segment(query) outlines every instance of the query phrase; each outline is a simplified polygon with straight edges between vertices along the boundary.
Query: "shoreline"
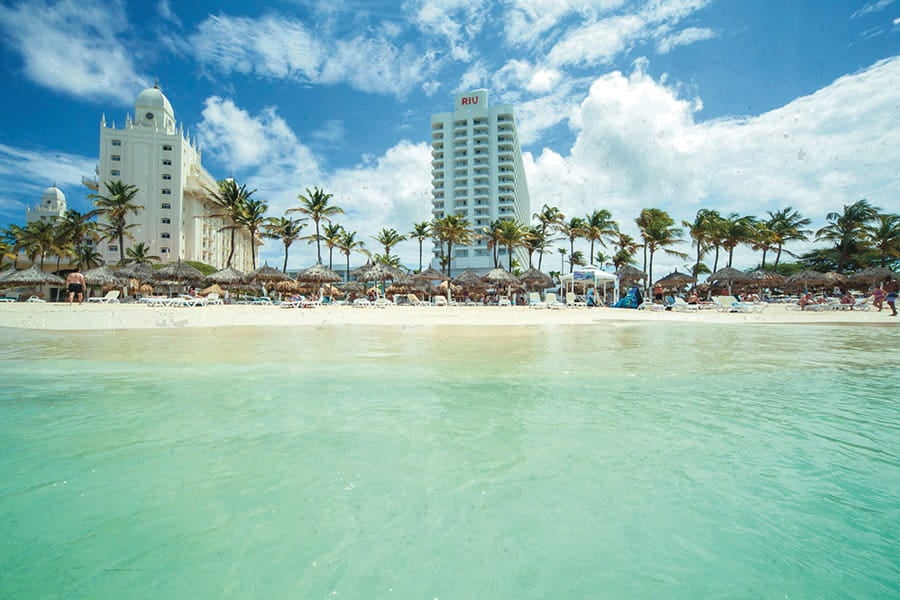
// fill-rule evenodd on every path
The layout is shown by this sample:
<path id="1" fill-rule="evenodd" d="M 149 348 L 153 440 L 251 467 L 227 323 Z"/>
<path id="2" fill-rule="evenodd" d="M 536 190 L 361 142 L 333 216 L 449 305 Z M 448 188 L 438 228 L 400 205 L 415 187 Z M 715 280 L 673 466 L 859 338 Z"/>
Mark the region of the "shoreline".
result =
<path id="1" fill-rule="evenodd" d="M 664 322 L 674 323 L 824 325 L 855 326 L 887 326 L 900 321 L 900 317 L 891 317 L 889 309 L 882 311 L 810 311 L 788 310 L 784 304 L 770 304 L 760 313 L 727 313 L 709 309 L 693 312 L 649 311 L 630 309 L 595 308 L 533 309 L 526 307 L 466 306 L 392 306 L 387 308 L 340 306 L 283 309 L 277 306 L 227 305 L 196 307 L 153 307 L 140 304 L 123 304 L 9 303 L 0 305 L 0 328 L 57 331 L 155 329 L 189 327 L 194 328 L 275 326 L 280 327 L 314 327 L 352 325 L 396 327 L 423 326 L 467 326 L 471 327 L 585 325 L 603 323 Z"/>

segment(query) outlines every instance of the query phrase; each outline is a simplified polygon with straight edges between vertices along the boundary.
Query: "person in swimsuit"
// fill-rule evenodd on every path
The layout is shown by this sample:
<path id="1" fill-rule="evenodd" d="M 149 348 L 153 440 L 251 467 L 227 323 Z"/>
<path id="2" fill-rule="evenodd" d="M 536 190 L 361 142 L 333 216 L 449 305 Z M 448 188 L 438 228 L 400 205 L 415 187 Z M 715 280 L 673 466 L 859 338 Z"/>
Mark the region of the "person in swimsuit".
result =
<path id="1" fill-rule="evenodd" d="M 68 295 L 68 303 L 72 303 L 76 296 L 79 304 L 83 302 L 85 284 L 85 280 L 78 267 L 75 267 L 74 271 L 69 274 L 66 280 Z"/>
<path id="2" fill-rule="evenodd" d="M 887 277 L 884 281 L 882 288 L 886 293 L 886 301 L 892 312 L 890 316 L 897 316 L 896 302 L 898 295 L 898 283 L 891 277 Z"/>

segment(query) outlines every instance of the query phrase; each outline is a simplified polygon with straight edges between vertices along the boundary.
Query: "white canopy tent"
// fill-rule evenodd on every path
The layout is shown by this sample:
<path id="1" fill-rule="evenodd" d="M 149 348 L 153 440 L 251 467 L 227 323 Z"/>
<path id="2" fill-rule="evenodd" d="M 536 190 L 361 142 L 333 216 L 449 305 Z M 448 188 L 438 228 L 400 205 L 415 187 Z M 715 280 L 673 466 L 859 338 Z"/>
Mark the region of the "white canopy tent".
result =
<path id="1" fill-rule="evenodd" d="M 577 267 L 573 272 L 560 276 L 561 285 L 567 298 L 571 295 L 575 296 L 575 302 L 586 302 L 586 294 L 577 294 L 574 289 L 576 283 L 581 284 L 588 288 L 593 287 L 598 293 L 602 289 L 608 305 L 614 304 L 619 298 L 619 284 L 618 277 L 612 273 L 606 272 L 595 266 Z M 612 298 L 608 295 L 607 288 L 612 285 Z"/>

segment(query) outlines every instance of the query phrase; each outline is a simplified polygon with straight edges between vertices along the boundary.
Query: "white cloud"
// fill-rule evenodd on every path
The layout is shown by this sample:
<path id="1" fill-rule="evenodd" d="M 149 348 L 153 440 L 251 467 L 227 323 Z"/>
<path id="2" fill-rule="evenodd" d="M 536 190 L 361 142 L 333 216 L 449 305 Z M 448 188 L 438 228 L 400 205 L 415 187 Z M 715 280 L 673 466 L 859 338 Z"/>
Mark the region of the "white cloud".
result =
<path id="1" fill-rule="evenodd" d="M 8 45 L 23 58 L 25 75 L 39 85 L 79 98 L 111 100 L 125 104 L 133 102 L 134 89 L 145 87 L 147 79 L 138 73 L 133 62 L 134 55 L 121 40 L 127 35 L 127 17 L 119 2 L 99 3 L 87 1 L 63 0 L 52 5 L 41 1 L 25 2 L 13 7 L 0 6 L 0 27 Z"/>
<path id="2" fill-rule="evenodd" d="M 501 92 L 507 89 L 522 89 L 530 93 L 539 94 L 551 92 L 563 78 L 559 70 L 533 65 L 523 60 L 511 60 L 495 73 L 493 80 L 494 88 Z"/>
<path id="3" fill-rule="evenodd" d="M 854 12 L 851 16 L 852 19 L 868 14 L 881 11 L 893 4 L 893 0 L 877 0 L 877 1 L 868 3 Z"/>
<path id="4" fill-rule="evenodd" d="M 470 45 L 474 37 L 481 32 L 489 12 L 489 2 L 485 0 L 417 0 L 407 2 L 402 9 L 404 13 L 411 14 L 410 19 L 419 30 L 430 36 L 445 40 L 450 47 L 449 54 L 453 60 L 468 62 L 474 57 Z"/>
<path id="5" fill-rule="evenodd" d="M 684 29 L 672 35 L 665 37 L 658 42 L 656 51 L 660 54 L 666 54 L 676 47 L 688 45 L 701 41 L 716 38 L 715 32 L 706 28 L 692 28 Z"/>
<path id="6" fill-rule="evenodd" d="M 548 55 L 548 61 L 555 66 L 578 65 L 600 63 L 609 63 L 617 55 L 626 49 L 631 41 L 645 30 L 645 21 L 636 15 L 626 15 L 613 17 L 579 28 L 573 29 L 554 46 Z"/>
<path id="7" fill-rule="evenodd" d="M 676 220 L 691 220 L 700 207 L 765 217 L 765 212 L 791 206 L 813 219 L 815 228 L 824 225 L 825 214 L 863 197 L 889 211 L 896 208 L 896 156 L 900 154 L 900 133 L 893 123 L 900 97 L 900 57 L 878 63 L 860 73 L 844 76 L 820 91 L 758 117 L 701 122 L 695 120 L 700 101 L 680 98 L 673 88 L 650 78 L 639 65 L 629 77 L 615 71 L 596 80 L 571 122 L 578 131 L 577 140 L 567 155 L 545 149 L 538 157 L 526 161 L 530 191 L 536 209 L 544 203 L 556 204 L 568 215 L 581 215 L 596 208 L 609 208 L 627 232 L 642 207 L 666 209 Z M 736 257 L 750 265 L 757 263 L 760 257 L 741 250 Z M 684 267 L 680 262 L 661 262 L 664 268 Z"/>
<path id="8" fill-rule="evenodd" d="M 233 72 L 273 78 L 286 78 L 300 80 L 316 80 L 325 57 L 325 49 L 302 22 L 268 16 L 257 19 L 241 17 L 209 16 L 189 38 L 189 45 L 197 60 L 227 74 Z"/>
<path id="9" fill-rule="evenodd" d="M 565 18 L 575 15 L 586 21 L 591 22 L 625 5 L 625 0 L 511 0 L 504 18 L 506 39 L 511 45 L 522 46 L 539 45 L 547 35 L 552 30 Z"/>

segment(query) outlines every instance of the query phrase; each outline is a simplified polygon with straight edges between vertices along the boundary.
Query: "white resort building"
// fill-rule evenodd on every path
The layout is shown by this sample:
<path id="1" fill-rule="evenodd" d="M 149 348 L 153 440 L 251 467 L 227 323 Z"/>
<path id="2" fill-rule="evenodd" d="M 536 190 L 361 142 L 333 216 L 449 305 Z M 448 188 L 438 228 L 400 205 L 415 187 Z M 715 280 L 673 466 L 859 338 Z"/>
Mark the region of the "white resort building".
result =
<path id="1" fill-rule="evenodd" d="M 524 225 L 530 222 L 531 206 L 512 105 L 489 106 L 487 90 L 478 90 L 456 95 L 454 112 L 434 114 L 431 119 L 433 218 L 441 218 L 452 214 L 464 216 L 473 230 L 479 232 L 497 219 L 513 219 Z M 454 275 L 466 269 L 486 272 L 494 267 L 492 253 L 485 239 L 479 238 L 470 246 L 453 247 L 452 267 Z M 527 265 L 527 253 L 520 248 L 514 252 L 520 264 Z M 436 247 L 432 264 L 434 268 L 441 270 L 440 249 Z M 503 266 L 507 264 L 506 251 L 504 247 L 500 251 Z"/>
<path id="2" fill-rule="evenodd" d="M 43 190 L 40 201 L 37 205 L 26 207 L 26 223 L 30 223 L 38 221 L 51 222 L 51 223 L 63 218 L 67 210 L 67 204 L 65 194 L 58 188 L 54 185 Z"/>
<path id="3" fill-rule="evenodd" d="M 149 248 L 149 254 L 159 256 L 164 263 L 182 260 L 199 261 L 220 268 L 225 267 L 230 248 L 231 234 L 221 228 L 231 223 L 224 218 L 213 216 L 215 212 L 209 201 L 208 189 L 217 190 L 217 182 L 202 166 L 200 152 L 176 123 L 172 105 L 157 85 L 140 92 L 135 103 L 135 116 L 127 115 L 122 129 L 107 123 L 104 115 L 101 119 L 99 162 L 96 169 L 97 179 L 83 177 L 83 183 L 94 192 L 104 195 L 108 193 L 105 182 L 117 180 L 133 185 L 138 189 L 134 202 L 143 207 L 136 215 L 129 215 L 129 223 L 136 224 L 129 231 L 133 239 L 126 239 L 126 247 L 143 242 Z M 235 251 L 231 266 L 242 271 L 252 270 L 252 247 L 249 232 L 238 230 L 235 236 Z M 106 240 L 97 247 L 107 264 L 117 263 L 120 255 L 117 240 Z"/>

